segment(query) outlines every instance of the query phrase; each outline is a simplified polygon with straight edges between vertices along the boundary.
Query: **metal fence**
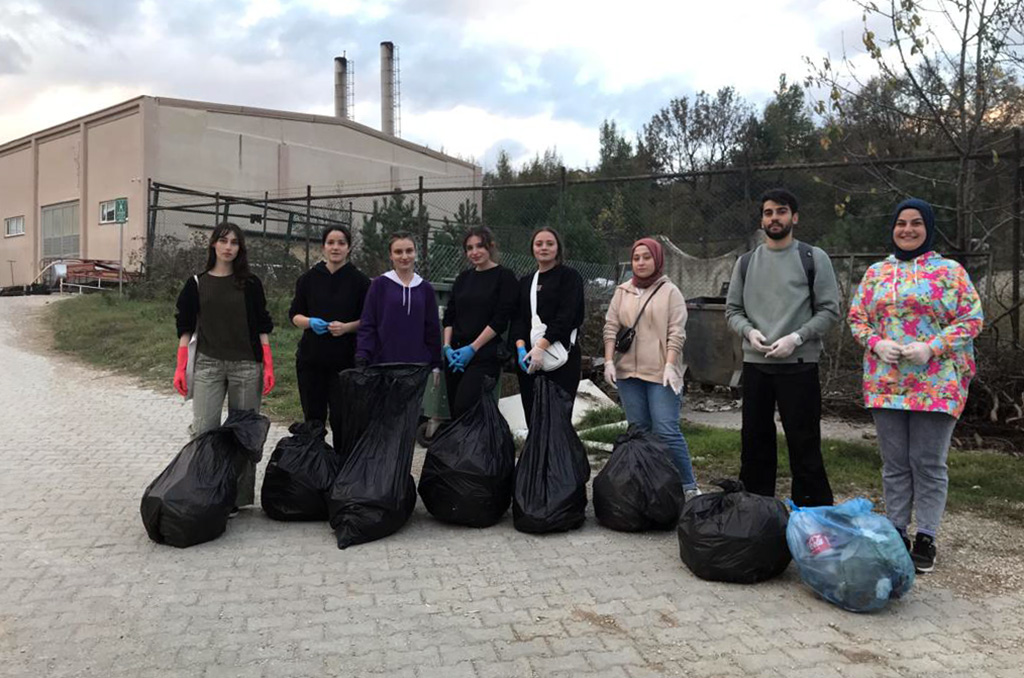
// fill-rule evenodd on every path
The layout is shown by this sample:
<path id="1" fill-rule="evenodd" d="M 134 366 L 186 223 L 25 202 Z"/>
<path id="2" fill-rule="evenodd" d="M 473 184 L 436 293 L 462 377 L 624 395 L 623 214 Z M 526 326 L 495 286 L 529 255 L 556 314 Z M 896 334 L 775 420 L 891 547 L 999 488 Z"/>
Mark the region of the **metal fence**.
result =
<path id="1" fill-rule="evenodd" d="M 304 193 L 219 193 L 151 182 L 146 260 L 148 269 L 158 268 L 159 249 L 182 244 L 227 218 L 237 223 L 269 253 L 263 271 L 290 287 L 296 273 L 320 259 L 320 229 L 333 224 L 347 225 L 354 234 L 353 260 L 370 276 L 387 270 L 386 241 L 391 232 L 408 231 L 418 240 L 420 273 L 434 282 L 454 278 L 466 264 L 461 245 L 464 229 L 481 223 L 495 231 L 503 263 L 521 275 L 533 268 L 529 236 L 539 226 L 553 226 L 563 235 L 568 263 L 578 269 L 587 283 L 589 335 L 599 334 L 601 305 L 626 272 L 630 243 L 644 235 L 660 235 L 668 244 L 668 271 L 687 298 L 720 294 L 737 256 L 759 242 L 759 196 L 764 190 L 783 185 L 800 198 L 797 238 L 823 248 L 831 254 L 845 304 L 869 264 L 885 256 L 890 248 L 891 210 L 898 201 L 912 194 L 934 204 L 938 226 L 937 250 L 962 261 L 985 299 L 988 341 L 1020 350 L 1021 195 L 1024 184 L 1019 131 L 970 158 L 942 156 L 751 167 L 733 167 L 681 174 L 608 177 L 592 172 L 554 171 L 542 182 L 454 186 L 444 178 L 419 178 L 413 185 L 352 187 L 334 192 L 308 187 Z M 853 381 L 858 372 L 852 340 L 843 326 L 828 343 L 824 372 L 845 392 L 844 373 Z M 590 336 L 583 348 L 600 355 L 599 336 Z M 1015 399 L 1024 387 L 1013 388 Z"/>

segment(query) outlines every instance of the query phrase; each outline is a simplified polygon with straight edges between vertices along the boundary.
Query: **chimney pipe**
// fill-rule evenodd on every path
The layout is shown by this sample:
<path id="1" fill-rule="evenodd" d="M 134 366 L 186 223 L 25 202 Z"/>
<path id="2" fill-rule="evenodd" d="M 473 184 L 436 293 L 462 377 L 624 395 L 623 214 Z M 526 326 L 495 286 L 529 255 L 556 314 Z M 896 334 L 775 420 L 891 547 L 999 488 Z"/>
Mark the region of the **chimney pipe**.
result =
<path id="1" fill-rule="evenodd" d="M 394 57 L 394 45 L 391 41 L 380 42 L 381 74 L 381 132 L 394 137 L 395 131 L 395 80 Z"/>
<path id="2" fill-rule="evenodd" d="M 334 89 L 335 105 L 335 117 L 345 119 L 350 119 L 350 115 L 348 103 L 349 96 L 348 87 L 348 61 L 346 57 L 343 56 L 334 58 L 335 74 L 335 85 Z"/>

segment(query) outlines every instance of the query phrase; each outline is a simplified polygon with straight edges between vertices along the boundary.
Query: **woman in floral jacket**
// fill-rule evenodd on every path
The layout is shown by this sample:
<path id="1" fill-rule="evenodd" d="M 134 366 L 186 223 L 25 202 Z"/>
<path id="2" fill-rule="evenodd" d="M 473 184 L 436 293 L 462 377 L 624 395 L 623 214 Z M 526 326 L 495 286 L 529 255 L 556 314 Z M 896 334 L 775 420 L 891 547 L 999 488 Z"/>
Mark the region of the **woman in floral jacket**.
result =
<path id="1" fill-rule="evenodd" d="M 910 199 L 898 204 L 893 217 L 892 255 L 870 267 L 858 287 L 847 318 L 855 339 L 865 347 L 863 382 L 864 401 L 875 421 L 883 464 L 883 486 L 887 515 L 904 538 L 918 573 L 930 572 L 934 568 L 936 536 L 945 507 L 948 486 L 947 455 L 953 430 L 966 402 L 969 383 L 975 372 L 973 341 L 982 328 L 983 317 L 980 299 L 964 267 L 932 250 L 935 233 L 933 208 L 924 200 Z M 917 531 L 912 550 L 907 532 L 913 510 L 916 517 Z"/>

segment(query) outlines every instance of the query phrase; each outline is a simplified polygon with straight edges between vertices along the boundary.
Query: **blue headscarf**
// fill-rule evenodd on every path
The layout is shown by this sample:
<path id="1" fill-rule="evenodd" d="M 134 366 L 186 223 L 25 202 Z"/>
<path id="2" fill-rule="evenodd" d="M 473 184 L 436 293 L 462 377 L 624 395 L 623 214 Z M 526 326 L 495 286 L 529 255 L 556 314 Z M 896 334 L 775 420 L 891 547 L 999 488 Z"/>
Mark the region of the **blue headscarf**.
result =
<path id="1" fill-rule="evenodd" d="M 909 261 L 933 249 L 933 244 L 935 236 L 935 222 L 934 213 L 931 205 L 925 201 L 917 198 L 911 198 L 901 202 L 895 209 L 890 226 L 890 236 L 892 243 L 894 256 L 898 259 L 905 261 Z M 901 212 L 906 209 L 914 209 L 920 212 L 926 226 L 926 236 L 924 242 L 916 249 L 909 251 L 901 249 L 896 243 L 895 239 L 892 235 L 892 231 Z"/>

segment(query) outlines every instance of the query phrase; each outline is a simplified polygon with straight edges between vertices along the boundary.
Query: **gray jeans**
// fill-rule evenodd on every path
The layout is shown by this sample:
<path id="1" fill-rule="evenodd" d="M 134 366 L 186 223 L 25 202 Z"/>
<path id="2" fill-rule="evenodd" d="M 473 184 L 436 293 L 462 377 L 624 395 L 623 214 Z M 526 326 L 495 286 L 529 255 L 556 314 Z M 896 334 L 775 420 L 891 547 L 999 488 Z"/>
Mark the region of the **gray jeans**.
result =
<path id="1" fill-rule="evenodd" d="M 262 365 L 254 361 L 229 361 L 214 359 L 197 352 L 193 388 L 193 422 L 191 426 L 192 435 L 196 436 L 220 426 L 225 396 L 229 409 L 251 410 L 259 412 L 262 392 Z M 245 506 L 255 503 L 255 463 L 246 460 L 239 463 L 237 505 Z"/>
<path id="2" fill-rule="evenodd" d="M 953 431 L 957 422 L 955 417 L 942 413 L 885 409 L 870 409 L 875 422 L 883 465 L 882 471 L 883 487 L 887 515 L 896 528 L 904 533 L 911 520 L 912 510 L 916 517 L 917 531 L 934 537 L 937 533 L 946 504 L 948 485 L 947 455 Z"/>

